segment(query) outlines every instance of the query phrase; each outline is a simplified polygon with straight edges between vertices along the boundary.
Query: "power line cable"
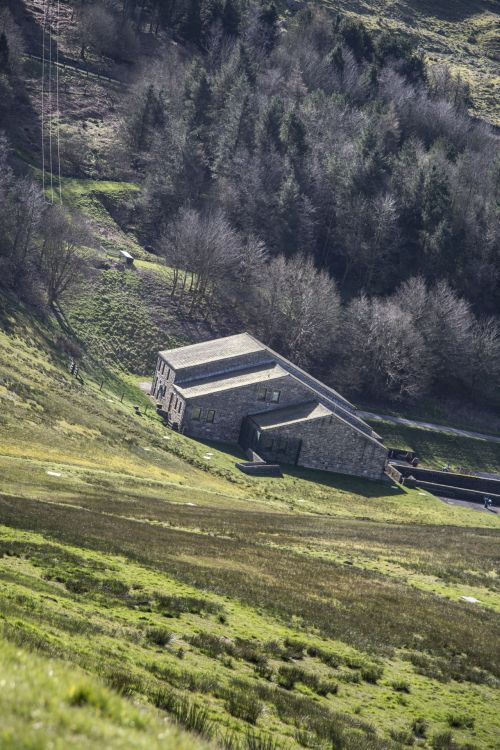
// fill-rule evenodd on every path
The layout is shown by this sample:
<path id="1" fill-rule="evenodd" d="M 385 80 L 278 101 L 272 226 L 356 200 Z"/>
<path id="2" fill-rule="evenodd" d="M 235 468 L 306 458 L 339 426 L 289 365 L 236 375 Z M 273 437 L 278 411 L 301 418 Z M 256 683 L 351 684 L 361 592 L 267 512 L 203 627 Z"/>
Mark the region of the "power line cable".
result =
<path id="1" fill-rule="evenodd" d="M 61 166 L 60 153 L 60 120 L 59 97 L 59 41 L 60 19 L 60 0 L 57 0 L 57 10 L 56 45 L 56 98 L 57 120 L 56 126 L 57 128 L 56 132 L 57 136 L 57 151 L 58 173 L 59 195 L 60 204 L 62 204 Z"/>
<path id="2" fill-rule="evenodd" d="M 50 172 L 51 202 L 54 203 L 53 174 L 53 160 L 52 137 L 52 16 L 49 12 L 48 21 L 49 43 L 49 84 L 48 89 L 49 111 L 49 152 Z M 49 9 L 52 11 L 51 0 L 48 0 Z"/>
<path id="3" fill-rule="evenodd" d="M 42 36 L 42 80 L 41 103 L 41 123 L 42 127 L 41 131 L 42 139 L 42 185 L 43 195 L 45 195 L 45 126 L 44 121 L 45 99 L 45 41 L 46 23 L 48 0 L 44 0 L 44 6 Z"/>

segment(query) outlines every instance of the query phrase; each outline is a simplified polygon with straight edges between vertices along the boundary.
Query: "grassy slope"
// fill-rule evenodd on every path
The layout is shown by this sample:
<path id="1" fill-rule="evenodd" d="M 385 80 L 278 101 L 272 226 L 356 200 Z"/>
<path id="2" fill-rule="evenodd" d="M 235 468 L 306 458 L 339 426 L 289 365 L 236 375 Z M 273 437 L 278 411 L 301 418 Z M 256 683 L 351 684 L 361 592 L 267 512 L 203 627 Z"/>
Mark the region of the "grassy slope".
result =
<path id="1" fill-rule="evenodd" d="M 500 114 L 497 90 L 500 80 L 498 41 L 498 30 L 499 16 L 498 5 L 491 0 L 387 0 L 322 0 L 322 5 L 362 20 L 368 27 L 391 29 L 410 37 L 417 47 L 422 48 L 430 64 L 444 63 L 470 83 L 473 103 L 472 113 L 496 125 L 500 125 Z"/>
<path id="2" fill-rule="evenodd" d="M 86 750 L 90 747 L 101 747 L 111 750 L 152 750 L 170 748 L 177 750 L 201 750 L 205 743 L 177 730 L 152 710 L 140 705 L 134 706 L 108 689 L 97 679 L 75 666 L 24 651 L 3 640 L 0 644 L 0 671 L 1 675 L 0 708 L 2 723 L 0 730 L 0 744 L 3 750 L 50 747 L 54 750 L 65 750 L 69 747 L 79 750 Z"/>
<path id="3" fill-rule="evenodd" d="M 424 429 L 408 427 L 378 420 L 371 420 L 372 426 L 384 439 L 386 445 L 390 447 L 414 450 L 425 465 L 438 468 L 448 464 L 454 471 L 459 466 L 469 471 L 500 472 L 500 444 L 479 439 L 468 438 Z"/>
<path id="4" fill-rule="evenodd" d="M 35 325 L 20 313 L 7 309 L 0 338 L 1 409 L 0 414 L 0 535 L 4 559 L 0 559 L 2 627 L 5 639 L 23 648 L 18 658 L 30 664 L 26 648 L 68 660 L 137 699 L 166 707 L 190 727 L 196 724 L 186 702 L 208 706 L 209 716 L 196 719 L 205 733 L 236 732 L 241 741 L 249 732 L 272 733 L 280 743 L 324 746 L 319 724 L 329 722 L 349 736 L 361 731 L 367 748 L 366 721 L 384 738 L 391 728 L 407 735 L 414 719 L 423 716 L 430 722 L 428 737 L 448 730 L 448 715 L 475 726 L 452 729 L 458 742 L 471 741 L 477 748 L 494 748 L 499 728 L 492 706 L 498 690 L 489 672 L 496 672 L 500 598 L 495 562 L 498 543 L 498 520 L 490 514 L 448 507 L 426 494 L 319 473 L 291 472 L 283 479 L 254 480 L 235 471 L 233 455 L 166 431 L 153 414 L 135 418 L 130 401 L 146 405 L 145 398 L 117 376 L 109 377 L 101 392 L 90 373 L 84 373 L 85 386 L 71 386 L 65 365 L 52 343 L 57 330 Z M 65 737 L 57 711 L 76 712 L 64 699 L 43 709 L 56 736 Z M 284 645 L 287 638 L 301 639 L 311 653 L 293 659 Z M 296 668 L 295 689 L 275 688 L 289 666 Z M 189 610 L 166 619 L 164 602 L 180 602 Z M 160 646 L 150 628 L 165 628 L 174 638 Z M 459 602 L 463 594 L 477 597 L 479 606 Z M 255 729 L 247 718 L 263 704 Z M 376 684 L 369 682 L 378 664 L 383 671 Z M 322 695 L 329 683 L 338 685 L 338 693 Z M 192 602 L 198 598 L 213 603 L 200 608 Z M 106 746 L 99 734 L 95 746 Z M 96 711 L 90 704 L 81 714 Z"/>

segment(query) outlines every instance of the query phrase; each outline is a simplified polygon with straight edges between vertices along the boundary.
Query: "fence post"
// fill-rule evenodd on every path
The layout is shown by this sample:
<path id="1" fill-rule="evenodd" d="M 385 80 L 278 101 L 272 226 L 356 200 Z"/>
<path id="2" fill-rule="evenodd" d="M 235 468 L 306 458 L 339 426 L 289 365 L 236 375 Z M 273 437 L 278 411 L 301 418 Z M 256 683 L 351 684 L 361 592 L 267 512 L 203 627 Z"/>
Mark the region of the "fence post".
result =
<path id="1" fill-rule="evenodd" d="M 122 391 L 121 400 L 120 398 L 120 403 L 124 402 L 123 401 L 124 394 Z"/>

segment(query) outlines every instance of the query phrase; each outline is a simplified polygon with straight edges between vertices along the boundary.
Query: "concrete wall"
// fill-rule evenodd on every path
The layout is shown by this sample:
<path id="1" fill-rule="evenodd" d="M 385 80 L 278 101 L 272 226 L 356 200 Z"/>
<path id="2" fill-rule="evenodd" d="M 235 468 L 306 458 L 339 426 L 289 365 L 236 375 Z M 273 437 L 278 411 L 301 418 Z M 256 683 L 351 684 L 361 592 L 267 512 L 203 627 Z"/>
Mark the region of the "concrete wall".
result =
<path id="1" fill-rule="evenodd" d="M 243 387 L 195 397 L 188 399 L 185 418 L 183 427 L 185 434 L 195 437 L 230 443 L 238 443 L 242 420 L 247 415 L 264 412 L 310 400 L 311 395 L 309 390 L 293 377 L 289 376 L 282 377 L 248 385 Z M 267 388 L 281 391 L 280 400 L 278 404 L 264 402 L 258 400 L 258 395 L 262 388 Z M 202 407 L 202 418 L 199 422 L 191 419 L 193 407 Z M 206 422 L 206 412 L 212 408 L 215 412 L 214 423 Z"/>
<path id="2" fill-rule="evenodd" d="M 271 450 L 262 450 L 259 445 L 257 451 L 267 460 L 280 462 L 280 453 L 275 450 L 277 437 L 293 440 L 302 439 L 302 445 L 298 459 L 298 465 L 307 468 L 316 469 L 375 479 L 382 478 L 387 455 L 387 449 L 335 417 L 326 417 L 264 431 L 266 435 L 273 438 L 275 442 Z"/>

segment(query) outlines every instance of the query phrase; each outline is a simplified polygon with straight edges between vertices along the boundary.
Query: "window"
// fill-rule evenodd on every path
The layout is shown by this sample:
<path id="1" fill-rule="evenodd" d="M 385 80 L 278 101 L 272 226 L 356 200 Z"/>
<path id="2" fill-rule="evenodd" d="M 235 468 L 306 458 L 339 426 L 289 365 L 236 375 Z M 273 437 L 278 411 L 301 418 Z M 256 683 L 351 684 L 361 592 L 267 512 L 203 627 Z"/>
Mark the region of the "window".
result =
<path id="1" fill-rule="evenodd" d="M 214 410 L 208 410 L 207 413 L 206 418 L 206 422 L 212 423 L 214 422 L 215 412 Z"/>
<path id="2" fill-rule="evenodd" d="M 192 412 L 192 420 L 195 421 L 200 421 L 201 417 L 201 412 L 202 412 L 201 408 L 197 407 L 193 407 Z"/>
<path id="3" fill-rule="evenodd" d="M 168 380 L 170 376 L 170 372 L 171 372 L 170 368 L 168 368 L 167 371 L 166 379 Z"/>
<path id="4" fill-rule="evenodd" d="M 263 435 L 260 441 L 260 444 L 263 449 L 271 450 L 273 446 L 273 440 L 270 436 L 266 435 Z"/>
<path id="5" fill-rule="evenodd" d="M 280 399 L 281 392 L 279 390 L 265 389 L 260 389 L 258 393 L 257 400 L 261 401 L 265 401 L 269 403 L 278 403 Z"/>

